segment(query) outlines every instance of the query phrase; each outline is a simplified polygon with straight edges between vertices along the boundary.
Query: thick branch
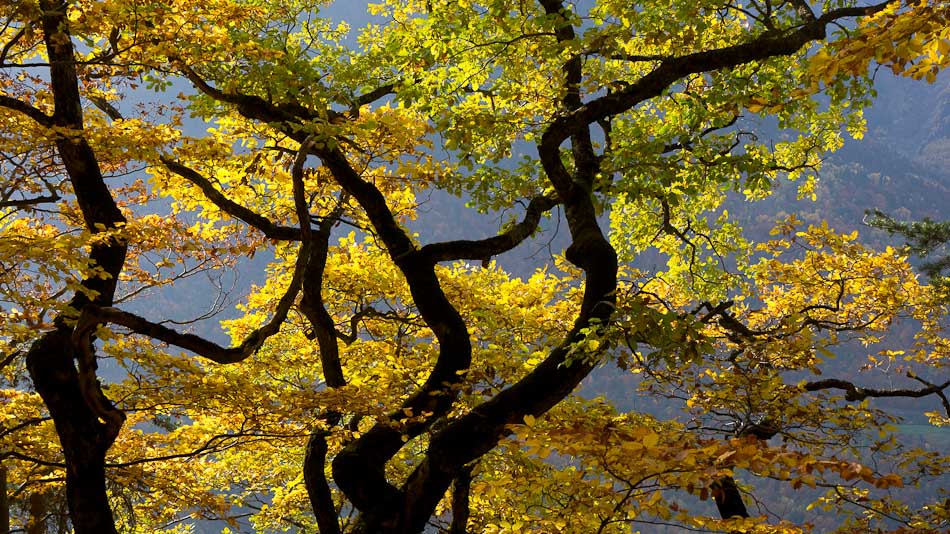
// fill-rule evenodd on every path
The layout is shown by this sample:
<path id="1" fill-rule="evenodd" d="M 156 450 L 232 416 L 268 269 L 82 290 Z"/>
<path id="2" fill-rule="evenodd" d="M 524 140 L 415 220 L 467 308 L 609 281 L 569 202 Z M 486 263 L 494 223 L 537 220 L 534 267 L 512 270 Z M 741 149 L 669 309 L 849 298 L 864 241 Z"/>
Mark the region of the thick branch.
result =
<path id="1" fill-rule="evenodd" d="M 381 192 L 372 184 L 363 180 L 338 149 L 326 146 L 314 151 L 345 191 L 356 199 L 366 213 L 393 260 L 406 278 L 414 301 L 427 325 L 431 328 L 439 343 L 439 356 L 431 373 L 418 392 L 407 400 L 391 417 L 397 423 L 406 419 L 408 415 L 433 414 L 423 420 L 397 428 L 391 424 L 378 424 L 338 454 L 333 462 L 334 478 L 357 509 L 382 513 L 399 501 L 399 492 L 386 479 L 384 469 L 386 462 L 405 445 L 404 436 L 415 437 L 450 408 L 456 396 L 451 386 L 458 382 L 471 360 L 471 345 L 465 324 L 458 312 L 447 300 L 434 271 L 434 264 L 419 255 L 410 238 L 395 220 Z M 306 134 L 295 126 L 307 120 L 321 122 L 321 116 L 280 107 L 253 96 L 227 94 L 213 87 L 187 67 L 183 67 L 185 74 L 199 90 L 216 99 L 234 104 L 239 112 L 247 118 L 274 124 L 289 137 L 302 143 L 306 140 Z M 331 120 L 340 115 L 328 110 L 322 120 Z"/>
<path id="2" fill-rule="evenodd" d="M 514 248 L 528 238 L 537 228 L 541 218 L 544 214 L 558 204 L 557 200 L 548 196 L 539 196 L 532 199 L 529 203 L 523 219 L 518 223 L 499 235 L 480 240 L 461 240 L 430 244 L 423 247 L 419 253 L 426 261 L 434 263 L 457 260 L 485 260 Z"/>
<path id="3" fill-rule="evenodd" d="M 361 106 L 369 104 L 384 97 L 395 93 L 396 84 L 386 84 L 359 96 L 355 100 L 350 110 L 350 117 L 359 117 L 359 110 Z"/>
<path id="4" fill-rule="evenodd" d="M 39 109 L 19 99 L 5 95 L 0 95 L 0 107 L 4 107 L 21 113 L 29 117 L 39 124 L 46 127 L 50 127 L 54 126 L 53 118 L 43 112 Z"/>
<path id="5" fill-rule="evenodd" d="M 329 109 L 315 111 L 295 103 L 274 104 L 267 100 L 258 96 L 238 93 L 228 93 L 220 90 L 210 84 L 191 68 L 185 65 L 181 65 L 182 71 L 195 87 L 203 93 L 219 101 L 233 104 L 243 116 L 264 122 L 304 123 L 335 122 L 345 118 L 353 118 L 359 116 L 359 108 L 364 105 L 369 104 L 383 97 L 394 93 L 396 84 L 386 84 L 356 97 L 347 113 L 342 113 Z"/>
<path id="6" fill-rule="evenodd" d="M 312 122 L 317 122 L 335 119 L 339 114 L 329 110 L 322 116 L 316 112 L 298 104 L 289 103 L 285 104 L 274 104 L 267 100 L 258 96 L 224 92 L 211 85 L 187 65 L 180 64 L 183 73 L 195 87 L 203 93 L 219 101 L 233 104 L 240 113 L 246 117 L 266 122 L 287 122 L 291 123 Z"/>
<path id="7" fill-rule="evenodd" d="M 950 386 L 950 381 L 939 384 L 935 384 L 919 389 L 896 389 L 884 390 L 860 387 L 851 382 L 839 379 L 825 379 L 805 383 L 801 389 L 811 392 L 832 389 L 839 389 L 845 391 L 845 399 L 849 401 L 859 401 L 869 398 L 897 397 L 918 398 L 941 393 Z"/>
<path id="8" fill-rule="evenodd" d="M 747 518 L 749 515 L 742 499 L 741 494 L 735 481 L 732 476 L 725 476 L 712 484 L 712 493 L 718 510 L 722 519 L 729 519 L 735 517 Z"/>
<path id="9" fill-rule="evenodd" d="M 47 332 L 32 345 L 27 355 L 27 366 L 33 383 L 53 418 L 66 461 L 66 495 L 73 527 L 77 534 L 107 534 L 116 532 L 105 484 L 104 457 L 125 418 L 102 393 L 95 374 L 95 357 L 88 337 L 77 344 L 63 315 L 55 319 L 56 329 Z M 105 182 L 95 154 L 83 135 L 83 112 L 66 3 L 52 0 L 40 0 L 43 40 L 49 61 L 49 79 L 54 109 L 52 119 L 22 107 L 18 109 L 44 125 L 56 127 L 60 133 L 55 139 L 56 147 L 87 229 L 93 234 L 111 231 L 126 223 Z M 117 283 L 125 262 L 127 247 L 123 240 L 108 236 L 90 246 L 89 262 L 100 271 L 80 282 L 84 290 L 75 293 L 70 303 L 72 309 L 81 310 L 88 305 L 111 306 Z M 74 363 L 73 358 L 79 359 L 79 370 Z"/>
<path id="10" fill-rule="evenodd" d="M 315 234 L 309 227 L 302 228 L 302 239 L 311 246 L 303 281 L 302 296 L 299 307 L 310 322 L 317 341 L 324 378 L 328 388 L 338 388 L 346 384 L 340 359 L 334 322 L 325 306 L 322 293 L 322 286 L 329 249 L 329 242 L 334 220 L 342 215 L 345 200 L 341 199 L 335 210 L 323 220 Z M 308 496 L 321 533 L 326 534 L 340 534 L 339 514 L 335 506 L 325 470 L 328 447 L 325 429 L 315 425 L 310 434 L 305 452 L 303 473 Z M 297 213 L 299 217 L 308 216 L 308 208 L 303 201 L 304 197 L 302 169 L 310 143 L 303 144 L 295 160 L 293 173 Z M 325 423 L 331 427 L 339 423 L 342 415 L 334 410 L 322 416 Z"/>
<path id="11" fill-rule="evenodd" d="M 601 119 L 620 114 L 646 100 L 658 96 L 673 83 L 687 75 L 723 69 L 770 58 L 795 54 L 810 42 L 825 39 L 827 25 L 841 19 L 873 14 L 895 2 L 892 0 L 866 7 L 841 8 L 830 11 L 787 34 L 777 35 L 771 32 L 766 32 L 748 42 L 661 60 L 656 68 L 644 77 L 618 91 L 612 92 L 593 100 L 579 108 L 555 119 L 542 138 L 542 144 L 546 146 L 558 146 L 577 131 Z"/>
<path id="12" fill-rule="evenodd" d="M 381 516 L 395 511 L 400 505 L 401 493 L 385 477 L 385 465 L 405 444 L 405 435 L 413 439 L 449 410 L 457 395 L 451 385 L 458 383 L 471 361 L 471 344 L 466 326 L 459 313 L 448 300 L 435 273 L 433 262 L 419 254 L 406 232 L 399 226 L 379 189 L 362 179 L 338 149 L 322 148 L 315 151 L 343 189 L 355 198 L 367 215 L 408 284 L 414 302 L 427 326 L 432 330 L 439 344 L 439 356 L 425 383 L 390 416 L 395 425 L 390 422 L 376 425 L 338 454 L 333 462 L 334 479 L 350 500 L 364 515 Z M 424 419 L 398 425 L 409 417 L 427 414 Z"/>

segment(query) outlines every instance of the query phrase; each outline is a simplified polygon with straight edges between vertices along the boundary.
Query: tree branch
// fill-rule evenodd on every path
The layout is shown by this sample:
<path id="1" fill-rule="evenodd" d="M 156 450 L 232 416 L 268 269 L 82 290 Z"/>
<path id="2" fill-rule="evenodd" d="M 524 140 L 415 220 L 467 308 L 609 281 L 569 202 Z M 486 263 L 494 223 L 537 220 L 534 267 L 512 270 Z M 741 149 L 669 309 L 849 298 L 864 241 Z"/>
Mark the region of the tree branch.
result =
<path id="1" fill-rule="evenodd" d="M 539 196 L 531 199 L 522 220 L 504 232 L 496 236 L 480 240 L 460 240 L 430 244 L 422 247 L 418 253 L 428 261 L 434 263 L 457 260 L 485 260 L 514 248 L 530 236 L 537 228 L 542 215 L 560 203 L 552 196 Z"/>
<path id="2" fill-rule="evenodd" d="M 310 240 L 306 239 L 301 243 L 290 284 L 278 302 L 272 317 L 267 323 L 251 332 L 238 346 L 226 348 L 193 334 L 179 332 L 131 313 L 112 307 L 87 306 L 83 309 L 72 336 L 78 346 L 87 352 L 86 347 L 91 347 L 91 337 L 99 324 L 108 322 L 126 327 L 135 332 L 191 351 L 212 361 L 224 364 L 242 361 L 258 350 L 268 338 L 278 332 L 301 288 L 312 245 Z M 298 234 L 308 233 L 311 222 L 306 203 L 302 180 L 302 163 L 309 145 L 305 143 L 300 149 L 292 174 L 294 182 L 294 196 L 299 225 Z M 187 172 L 192 170 L 169 162 Z"/>
<path id="3" fill-rule="evenodd" d="M 0 208 L 5 208 L 9 207 L 22 208 L 32 206 L 38 204 L 56 202 L 62 198 L 57 194 L 52 194 L 33 198 L 24 199 L 6 200 L 0 201 Z"/>
<path id="4" fill-rule="evenodd" d="M 31 105 L 16 98 L 5 95 L 0 95 L 0 107 L 4 107 L 8 109 L 16 111 L 25 115 L 32 119 L 39 124 L 46 127 L 51 127 L 55 124 L 53 118 L 43 112 L 39 109 Z"/>
<path id="5" fill-rule="evenodd" d="M 845 399 L 849 401 L 859 401 L 869 398 L 898 397 L 919 398 L 934 394 L 941 395 L 944 390 L 950 387 L 950 381 L 939 384 L 930 384 L 927 388 L 917 389 L 899 389 L 883 390 L 860 387 L 851 382 L 839 379 L 826 379 L 808 382 L 801 386 L 803 390 L 811 392 L 832 389 L 839 389 L 845 391 Z M 947 413 L 950 415 L 950 408 Z"/>
<path id="6" fill-rule="evenodd" d="M 733 67 L 751 62 L 795 54 L 810 42 L 824 39 L 826 35 L 826 26 L 840 19 L 873 14 L 896 2 L 889 0 L 871 6 L 834 9 L 788 33 L 776 35 L 772 32 L 765 32 L 747 42 L 661 60 L 653 71 L 622 89 L 597 98 L 578 108 L 554 119 L 541 141 L 544 146 L 558 146 L 577 131 L 598 120 L 625 112 L 643 101 L 658 96 L 672 84 L 687 75 Z"/>
<path id="7" fill-rule="evenodd" d="M 452 505 L 452 519 L 449 534 L 468 534 L 467 524 L 470 514 L 470 505 L 469 501 L 474 464 L 467 464 L 459 473 L 453 482 Z"/>
<path id="8" fill-rule="evenodd" d="M 218 190 L 210 180 L 196 171 L 169 158 L 163 156 L 159 159 L 166 168 L 197 186 L 208 200 L 224 212 L 233 217 L 244 222 L 263 233 L 268 238 L 288 241 L 301 239 L 301 228 L 282 226 L 278 225 L 250 209 L 231 200 Z"/>
<path id="9" fill-rule="evenodd" d="M 354 505 L 366 516 L 384 516 L 400 504 L 402 495 L 385 477 L 385 464 L 405 445 L 406 439 L 416 437 L 450 409 L 458 393 L 451 387 L 460 381 L 471 361 L 472 349 L 466 325 L 458 311 L 448 300 L 435 273 L 433 262 L 419 254 L 406 232 L 398 225 L 382 194 L 376 186 L 362 179 L 338 148 L 324 147 L 314 150 L 343 189 L 355 198 L 367 215 L 385 245 L 390 256 L 405 277 L 413 300 L 423 319 L 438 341 L 439 351 L 435 364 L 423 385 L 390 415 L 391 421 L 377 424 L 355 441 L 346 446 L 333 460 L 334 479 Z M 410 417 L 418 418 L 411 422 L 405 421 Z"/>
<path id="10" fill-rule="evenodd" d="M 326 110 L 324 115 L 298 104 L 289 103 L 276 105 L 258 96 L 224 92 L 211 85 L 190 67 L 179 61 L 179 67 L 183 73 L 199 91 L 219 101 L 233 104 L 239 112 L 246 117 L 267 122 L 288 122 L 293 123 L 331 121 L 337 119 L 340 114 L 331 110 Z"/>

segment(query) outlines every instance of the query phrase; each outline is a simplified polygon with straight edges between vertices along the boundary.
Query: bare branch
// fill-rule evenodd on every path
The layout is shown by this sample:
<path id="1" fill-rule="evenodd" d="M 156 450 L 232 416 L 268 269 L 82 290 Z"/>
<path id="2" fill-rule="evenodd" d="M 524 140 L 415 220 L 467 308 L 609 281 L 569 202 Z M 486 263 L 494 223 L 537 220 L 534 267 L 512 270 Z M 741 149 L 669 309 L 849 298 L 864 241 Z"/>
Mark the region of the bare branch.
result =
<path id="1" fill-rule="evenodd" d="M 7 451 L 0 454 L 0 460 L 8 458 L 12 458 L 49 467 L 65 468 L 67 464 L 60 462 L 56 462 L 45 460 L 27 455 L 14 451 Z"/>
<path id="2" fill-rule="evenodd" d="M 15 208 L 23 208 L 33 206 L 37 204 L 57 202 L 62 198 L 57 194 L 51 194 L 32 198 L 24 199 L 6 200 L 0 201 L 0 208 L 14 207 Z"/>
<path id="3" fill-rule="evenodd" d="M 109 102 L 104 98 L 92 95 L 87 95 L 87 99 L 91 102 L 113 120 L 119 120 L 123 118 L 122 114 Z"/>
<path id="4" fill-rule="evenodd" d="M 127 462 L 113 463 L 106 463 L 105 466 L 109 468 L 124 468 L 142 464 L 177 459 L 192 458 L 205 453 L 210 453 L 219 452 L 233 447 L 239 443 L 225 443 L 230 440 L 239 440 L 243 438 L 274 438 L 297 437 L 296 435 L 275 434 L 275 435 L 250 432 L 238 432 L 230 434 L 220 434 L 212 436 L 201 446 L 191 451 L 152 457 L 141 458 Z M 240 444 L 246 444 L 246 441 L 241 441 Z"/>
<path id="5" fill-rule="evenodd" d="M 480 240 L 461 240 L 437 243 L 426 245 L 420 250 L 420 255 L 433 263 L 463 259 L 478 260 L 486 261 L 492 257 L 512 249 L 529 237 L 537 228 L 542 215 L 560 203 L 553 196 L 539 196 L 531 199 L 526 210 L 523 220 L 499 235 Z"/>
<path id="6" fill-rule="evenodd" d="M 869 398 L 898 397 L 919 398 L 934 394 L 940 394 L 950 386 L 950 380 L 939 385 L 932 384 L 925 388 L 919 389 L 899 389 L 883 390 L 860 387 L 851 382 L 839 379 L 825 379 L 817 381 L 808 382 L 801 386 L 804 391 L 820 391 L 830 389 L 839 389 L 845 391 L 845 399 L 849 401 L 859 401 Z"/>
<path id="7" fill-rule="evenodd" d="M 945 410 L 948 416 L 950 416 L 950 401 L 944 392 L 942 387 L 939 390 L 934 392 L 942 401 Z M 925 385 L 932 388 L 937 386 L 919 377 L 914 373 L 909 371 L 907 374 L 908 377 Z"/>

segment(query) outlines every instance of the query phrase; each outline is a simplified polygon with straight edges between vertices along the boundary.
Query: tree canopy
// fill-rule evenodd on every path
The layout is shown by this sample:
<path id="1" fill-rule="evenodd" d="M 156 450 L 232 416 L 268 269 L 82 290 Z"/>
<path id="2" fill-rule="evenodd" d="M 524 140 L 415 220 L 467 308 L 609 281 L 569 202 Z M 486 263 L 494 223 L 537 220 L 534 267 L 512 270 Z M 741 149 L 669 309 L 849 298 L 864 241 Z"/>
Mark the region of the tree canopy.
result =
<path id="1" fill-rule="evenodd" d="M 904 440 L 883 399 L 915 399 L 933 426 L 950 423 L 946 294 L 917 277 L 902 249 L 870 250 L 851 235 L 789 217 L 777 223 L 772 240 L 752 244 L 723 204 L 761 200 L 783 181 L 810 198 L 823 156 L 862 132 L 876 66 L 928 81 L 947 63 L 949 8 L 939 1 L 749 1 L 384 0 L 366 5 L 372 22 L 355 29 L 323 15 L 328 2 L 316 0 L 215 0 L 160 2 L 137 0 L 0 0 L 0 337 L 2 388 L 0 527 L 90 534 L 190 531 L 199 519 L 226 521 L 226 531 L 353 533 L 404 532 L 628 532 L 645 524 L 730 532 L 939 532 L 949 523 L 946 455 Z M 412 225 L 424 202 L 448 193 L 497 223 L 495 232 L 474 238 L 462 214 L 452 213 L 436 227 Z M 574 391 L 598 367 L 622 378 L 643 408 L 621 410 L 618 398 L 585 399 Z M 256 286 L 240 288 L 239 315 L 221 323 L 227 338 L 200 325 L 229 306 L 226 274 L 266 264 Z M 508 252 L 538 248 L 531 238 L 556 233 L 568 242 L 550 241 L 530 276 L 513 277 L 496 260 Z M 819 523 L 773 514 L 763 493 L 785 495 L 783 487 L 798 491 L 800 508 L 824 509 L 832 519 Z"/>

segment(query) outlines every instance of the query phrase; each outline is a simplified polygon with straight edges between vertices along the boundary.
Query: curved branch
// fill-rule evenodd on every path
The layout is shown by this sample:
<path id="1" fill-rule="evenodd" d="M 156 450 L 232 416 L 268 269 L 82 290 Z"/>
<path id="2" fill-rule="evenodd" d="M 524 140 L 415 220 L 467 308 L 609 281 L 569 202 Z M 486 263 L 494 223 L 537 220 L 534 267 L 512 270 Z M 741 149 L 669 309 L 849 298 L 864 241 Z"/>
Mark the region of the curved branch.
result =
<path id="1" fill-rule="evenodd" d="M 37 108 L 16 98 L 5 95 L 0 95 L 0 106 L 23 114 L 32 119 L 39 124 L 46 127 L 51 127 L 55 125 L 53 118 Z"/>
<path id="2" fill-rule="evenodd" d="M 326 308 L 322 294 L 325 269 L 329 252 L 329 241 L 335 220 L 341 216 L 346 202 L 344 195 L 330 215 L 321 221 L 315 234 L 310 228 L 303 228 L 302 235 L 303 241 L 312 245 L 306 268 L 299 309 L 311 324 L 317 342 L 320 360 L 325 382 L 328 388 L 338 388 L 346 385 L 339 354 L 334 321 Z M 321 533 L 340 534 L 339 513 L 335 506 L 330 486 L 326 476 L 326 459 L 329 448 L 327 440 L 328 430 L 316 424 L 310 433 L 305 451 L 303 473 L 306 490 Z M 294 164 L 294 186 L 297 212 L 299 217 L 308 216 L 308 208 L 304 202 L 302 167 L 311 144 L 308 139 L 301 147 Z M 321 417 L 328 428 L 337 425 L 343 416 L 338 411 L 330 411 Z"/>
<path id="3" fill-rule="evenodd" d="M 318 122 L 336 119 L 340 114 L 329 109 L 324 116 L 299 104 L 274 104 L 259 96 L 225 92 L 211 85 L 187 65 L 181 63 L 179 66 L 183 73 L 198 90 L 216 100 L 233 104 L 242 115 L 265 122 L 285 122 L 298 123 L 308 121 Z"/>
<path id="4" fill-rule="evenodd" d="M 890 0 L 870 6 L 834 9 L 804 24 L 790 33 L 777 35 L 773 32 L 765 32 L 747 42 L 661 60 L 656 68 L 648 74 L 620 90 L 609 93 L 555 119 L 542 138 L 542 144 L 549 147 L 558 146 L 571 135 L 596 121 L 625 112 L 643 101 L 658 96 L 672 84 L 687 75 L 733 67 L 751 62 L 795 54 L 810 42 L 821 40 L 826 37 L 826 26 L 840 19 L 868 15 L 881 11 L 896 0 Z"/>
<path id="5" fill-rule="evenodd" d="M 943 390 L 945 388 L 940 388 L 939 390 L 934 392 L 941 400 L 945 410 L 949 417 L 950 415 L 950 401 L 946 395 Z M 910 378 L 930 387 L 936 387 L 935 385 L 917 376 L 913 372 L 908 372 L 907 375 Z"/>
<path id="6" fill-rule="evenodd" d="M 302 229 L 278 225 L 250 209 L 231 200 L 218 190 L 210 180 L 196 171 L 169 158 L 163 156 L 159 159 L 166 168 L 197 186 L 208 200 L 224 212 L 264 233 L 268 238 L 280 240 L 300 240 Z"/>
<path id="7" fill-rule="evenodd" d="M 379 87 L 357 97 L 354 102 L 349 111 L 350 117 L 355 118 L 359 116 L 360 107 L 371 103 L 381 98 L 395 93 L 396 85 L 395 83 L 390 83 Z"/>
<path id="8" fill-rule="evenodd" d="M 501 234 L 481 240 L 460 240 L 430 244 L 422 247 L 418 253 L 428 261 L 434 263 L 457 260 L 485 260 L 514 248 L 530 236 L 537 228 L 543 215 L 559 204 L 558 200 L 551 196 L 539 196 L 531 199 L 522 220 Z"/>
<path id="9" fill-rule="evenodd" d="M 806 382 L 801 388 L 805 391 L 818 391 L 830 389 L 839 389 L 845 391 L 845 399 L 849 401 L 859 401 L 869 398 L 897 397 L 920 398 L 934 394 L 941 395 L 944 390 L 950 387 L 950 381 L 939 384 L 930 384 L 927 388 L 917 389 L 897 389 L 883 390 L 860 387 L 849 381 L 838 379 L 826 379 L 817 381 Z M 950 409 L 947 414 L 950 415 Z"/>
<path id="10" fill-rule="evenodd" d="M 72 336 L 88 361 L 91 337 L 100 323 L 111 323 L 121 325 L 139 334 L 186 349 L 217 363 L 227 364 L 242 361 L 257 351 L 269 337 L 278 332 L 301 288 L 312 245 L 308 238 L 301 242 L 290 284 L 278 302 L 270 321 L 250 333 L 238 346 L 226 348 L 193 334 L 178 332 L 163 325 L 114 307 L 102 307 L 90 305 L 83 308 Z M 310 218 L 307 210 L 302 178 L 302 167 L 309 144 L 304 143 L 299 150 L 292 174 L 294 182 L 294 196 L 299 225 L 298 234 L 309 234 Z M 169 160 L 165 165 L 171 165 L 205 179 L 190 169 Z M 86 365 L 94 365 L 94 356 L 91 363 Z"/>
<path id="11" fill-rule="evenodd" d="M 333 460 L 334 479 L 356 508 L 366 515 L 377 517 L 392 513 L 403 497 L 401 492 L 388 481 L 385 474 L 385 465 L 406 443 L 406 436 L 414 439 L 451 408 L 458 394 L 452 386 L 458 383 L 471 363 L 472 349 L 467 327 L 458 311 L 447 298 L 435 273 L 433 261 L 421 255 L 407 234 L 396 221 L 381 191 L 374 185 L 362 179 L 339 149 L 325 146 L 314 150 L 341 187 L 357 201 L 365 212 L 385 245 L 390 256 L 405 278 L 413 300 L 426 324 L 432 331 L 439 344 L 439 352 L 435 364 L 423 385 L 390 415 L 391 421 L 377 424 L 355 441 L 346 446 Z M 411 416 L 417 417 L 426 414 L 421 420 L 405 422 Z"/>
<path id="12" fill-rule="evenodd" d="M 238 111 L 246 117 L 266 122 L 288 122 L 292 123 L 311 122 L 335 122 L 345 118 L 358 118 L 360 107 L 373 102 L 383 97 L 395 93 L 396 83 L 386 84 L 356 97 L 347 113 L 342 113 L 329 109 L 316 111 L 295 103 L 287 103 L 275 104 L 259 96 L 225 92 L 211 85 L 187 65 L 181 64 L 180 67 L 183 73 L 198 90 L 214 99 L 235 105 Z"/>
<path id="13" fill-rule="evenodd" d="M 39 424 L 50 420 L 50 417 L 34 417 L 19 422 L 11 427 L 0 427 L 0 438 L 1 438 L 27 427 Z"/>

